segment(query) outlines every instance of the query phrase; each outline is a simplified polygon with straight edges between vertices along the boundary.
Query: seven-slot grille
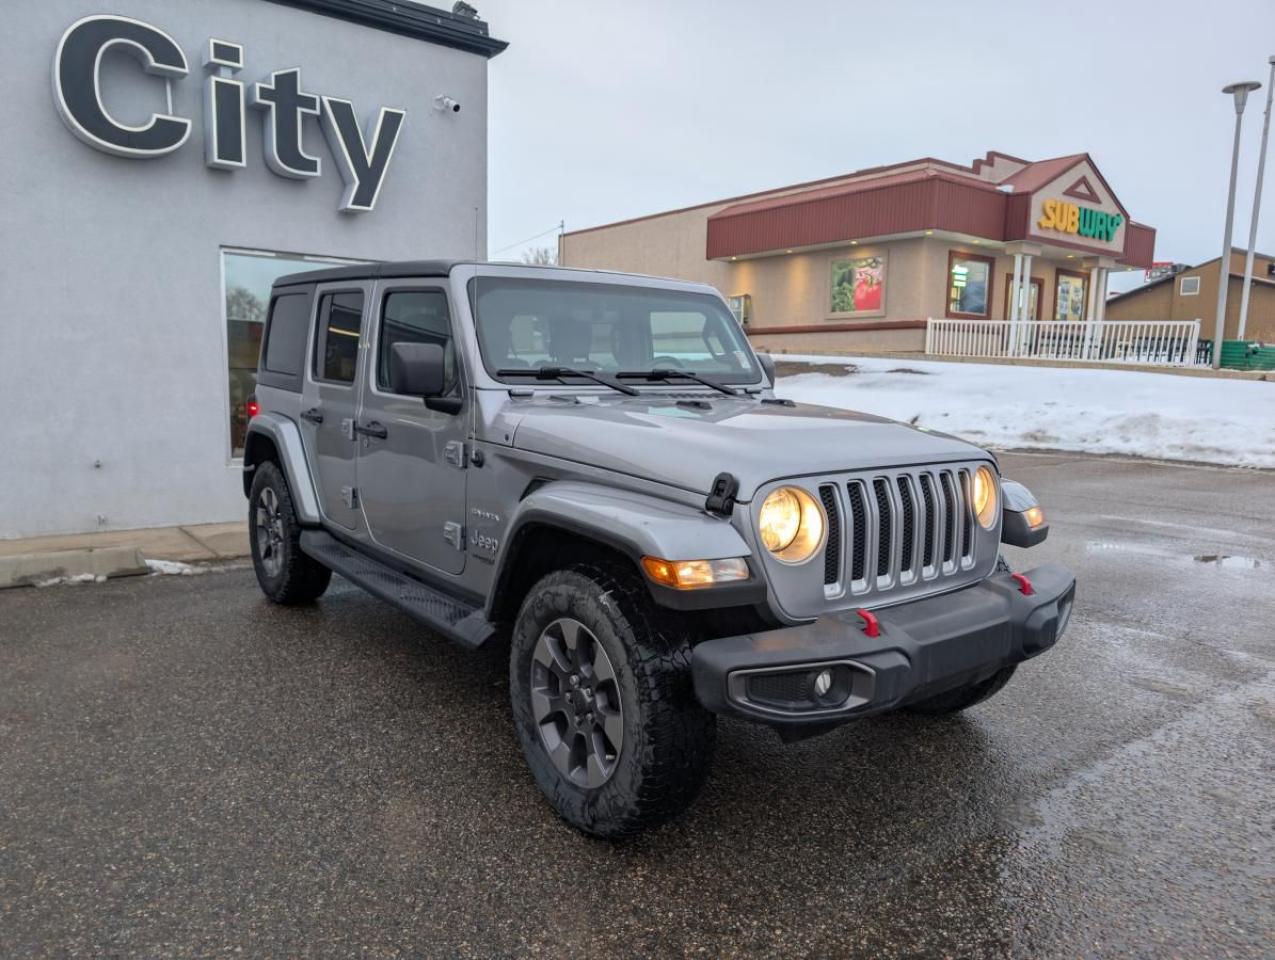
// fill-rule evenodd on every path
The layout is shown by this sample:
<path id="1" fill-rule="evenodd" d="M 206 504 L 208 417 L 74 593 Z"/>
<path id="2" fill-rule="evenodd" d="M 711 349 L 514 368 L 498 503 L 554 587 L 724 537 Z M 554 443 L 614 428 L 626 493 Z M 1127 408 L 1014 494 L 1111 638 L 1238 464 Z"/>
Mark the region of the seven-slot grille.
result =
<path id="1" fill-rule="evenodd" d="M 912 469 L 822 483 L 818 490 L 829 519 L 829 532 L 824 557 L 824 583 L 826 596 L 869 594 L 947 577 L 974 566 L 974 520 L 971 503 L 972 466 L 944 468 Z"/>

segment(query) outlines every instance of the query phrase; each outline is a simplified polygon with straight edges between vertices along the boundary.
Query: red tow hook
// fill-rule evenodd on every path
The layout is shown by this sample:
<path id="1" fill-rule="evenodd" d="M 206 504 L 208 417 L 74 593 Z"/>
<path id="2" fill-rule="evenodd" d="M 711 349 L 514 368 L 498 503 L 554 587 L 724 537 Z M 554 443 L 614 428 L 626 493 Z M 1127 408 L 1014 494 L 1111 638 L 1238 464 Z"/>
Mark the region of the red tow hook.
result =
<path id="1" fill-rule="evenodd" d="M 880 628 L 878 620 L 873 613 L 863 607 L 857 610 L 858 615 L 864 621 L 864 625 L 863 629 L 866 636 L 870 638 L 876 638 L 880 636 Z"/>
<path id="2" fill-rule="evenodd" d="M 1011 573 L 1011 577 L 1018 585 L 1021 594 L 1025 596 L 1030 596 L 1034 594 L 1034 588 L 1027 576 L 1020 573 Z"/>

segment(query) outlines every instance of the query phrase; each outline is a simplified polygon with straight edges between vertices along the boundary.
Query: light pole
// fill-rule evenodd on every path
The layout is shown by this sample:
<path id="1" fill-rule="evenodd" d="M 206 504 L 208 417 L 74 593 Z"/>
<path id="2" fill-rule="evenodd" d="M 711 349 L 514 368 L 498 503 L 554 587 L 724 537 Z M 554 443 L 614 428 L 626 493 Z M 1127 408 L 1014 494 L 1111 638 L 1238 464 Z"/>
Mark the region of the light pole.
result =
<path id="1" fill-rule="evenodd" d="M 1250 296 L 1255 245 L 1260 208 L 1265 162 L 1270 126 L 1272 107 L 1272 99 L 1275 95 L 1275 55 L 1267 58 L 1271 68 L 1259 156 L 1255 190 L 1245 264 L 1237 338 L 1244 339 Z"/>
<path id="2" fill-rule="evenodd" d="M 1236 183 L 1242 116 L 1248 94 L 1262 86 L 1257 81 L 1245 81 L 1225 86 L 1221 92 L 1233 95 L 1236 117 L 1222 255 L 1219 266 L 1219 285 L 1212 360 L 1212 368 L 1219 370 L 1220 366 L 1230 268 L 1230 262 Z"/>

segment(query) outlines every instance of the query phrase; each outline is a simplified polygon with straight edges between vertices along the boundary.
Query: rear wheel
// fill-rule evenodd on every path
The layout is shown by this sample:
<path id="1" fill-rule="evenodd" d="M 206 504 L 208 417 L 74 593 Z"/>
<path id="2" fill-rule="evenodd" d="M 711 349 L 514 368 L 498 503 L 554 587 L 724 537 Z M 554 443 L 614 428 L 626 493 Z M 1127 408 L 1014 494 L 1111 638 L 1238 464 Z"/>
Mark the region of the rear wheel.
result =
<path id="1" fill-rule="evenodd" d="M 626 569 L 605 564 L 585 564 L 549 574 L 532 588 L 519 613 L 511 643 L 510 682 L 515 727 L 536 782 L 559 816 L 584 833 L 609 838 L 635 834 L 676 816 L 692 802 L 706 777 L 715 741 L 715 718 L 695 701 L 690 674 L 691 638 L 680 620 L 653 604 L 642 582 Z"/>
<path id="2" fill-rule="evenodd" d="M 274 462 L 268 460 L 256 467 L 249 497 L 249 521 L 250 547 L 254 568 L 263 593 L 273 602 L 285 605 L 297 605 L 312 602 L 324 593 L 330 581 L 331 571 L 301 551 L 299 545 L 301 527 L 297 520 L 289 488 L 282 472 Z"/>

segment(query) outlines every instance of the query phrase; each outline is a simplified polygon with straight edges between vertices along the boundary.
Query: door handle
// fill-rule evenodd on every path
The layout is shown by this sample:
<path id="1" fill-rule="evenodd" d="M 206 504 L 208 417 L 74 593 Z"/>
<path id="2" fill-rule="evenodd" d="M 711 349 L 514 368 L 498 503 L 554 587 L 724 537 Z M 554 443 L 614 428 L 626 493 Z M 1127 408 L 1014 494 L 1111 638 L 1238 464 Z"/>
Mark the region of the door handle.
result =
<path id="1" fill-rule="evenodd" d="M 377 421 L 372 421 L 366 424 L 355 426 L 355 431 L 364 436 L 381 439 L 385 439 L 388 435 L 388 431 L 386 427 Z"/>
<path id="2" fill-rule="evenodd" d="M 300 415 L 301 418 L 317 425 L 322 424 L 324 420 L 324 416 L 320 408 L 315 407 L 302 412 Z"/>

